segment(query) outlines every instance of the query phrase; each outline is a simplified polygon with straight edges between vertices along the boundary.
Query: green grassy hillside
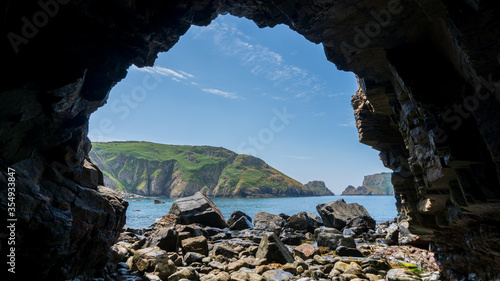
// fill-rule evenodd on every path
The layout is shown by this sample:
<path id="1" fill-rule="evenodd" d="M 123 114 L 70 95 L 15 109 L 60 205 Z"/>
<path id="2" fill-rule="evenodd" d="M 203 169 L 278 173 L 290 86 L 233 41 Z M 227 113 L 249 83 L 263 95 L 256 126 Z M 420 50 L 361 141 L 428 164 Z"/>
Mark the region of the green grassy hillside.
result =
<path id="1" fill-rule="evenodd" d="M 165 145 L 146 142 L 112 142 L 108 143 L 94 143 L 89 155 L 91 159 L 103 172 L 106 185 L 121 191 L 149 196 L 159 196 L 178 197 L 189 196 L 201 190 L 209 196 L 234 197 L 296 196 L 325 195 L 331 194 L 317 194 L 309 188 L 269 166 L 261 159 L 246 155 L 239 155 L 222 147 Z"/>

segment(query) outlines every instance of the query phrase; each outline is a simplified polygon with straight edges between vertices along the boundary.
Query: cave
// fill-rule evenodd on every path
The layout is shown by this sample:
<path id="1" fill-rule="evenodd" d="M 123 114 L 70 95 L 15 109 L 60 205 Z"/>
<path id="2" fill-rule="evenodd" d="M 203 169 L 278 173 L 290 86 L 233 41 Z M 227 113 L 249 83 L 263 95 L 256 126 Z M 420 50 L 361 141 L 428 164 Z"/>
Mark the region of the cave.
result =
<path id="1" fill-rule="evenodd" d="M 113 191 L 103 186 L 102 172 L 89 161 L 88 122 L 90 115 L 106 102 L 110 89 L 125 77 L 129 66 L 152 66 L 159 52 L 167 52 L 192 25 L 206 26 L 221 13 L 251 19 L 260 27 L 271 27 L 283 23 L 312 42 L 323 44 L 326 56 L 339 70 L 352 71 L 357 75 L 359 87 L 352 100 L 360 141 L 378 150 L 385 166 L 393 170 L 392 179 L 398 201 L 398 210 L 409 217 L 411 231 L 432 242 L 443 272 L 449 280 L 492 280 L 500 278 L 500 127 L 500 9 L 494 1 L 466 0 L 400 0 L 312 1 L 298 0 L 268 1 L 224 0 L 184 1 L 78 1 L 60 0 L 22 1 L 3 1 L 2 58 L 6 76 L 0 88 L 2 98 L 0 116 L 1 173 L 0 180 L 3 191 L 0 195 L 2 220 L 16 227 L 0 229 L 2 258 L 11 259 L 13 247 L 17 278 L 26 277 L 48 280 L 62 280 L 98 274 L 106 263 L 108 250 L 124 225 L 127 203 Z M 9 243 L 8 237 L 15 232 L 15 247 Z M 9 272 L 2 270 L 2 281 L 9 277 Z"/>

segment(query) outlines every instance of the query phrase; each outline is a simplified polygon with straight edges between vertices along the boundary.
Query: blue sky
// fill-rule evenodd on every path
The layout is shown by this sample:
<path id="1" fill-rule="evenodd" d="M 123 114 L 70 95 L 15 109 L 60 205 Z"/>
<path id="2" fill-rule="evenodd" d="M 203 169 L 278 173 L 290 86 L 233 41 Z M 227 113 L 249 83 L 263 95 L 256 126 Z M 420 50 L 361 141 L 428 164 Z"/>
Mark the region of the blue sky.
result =
<path id="1" fill-rule="evenodd" d="M 131 67 L 126 78 L 116 85 L 111 91 L 106 105 L 93 114 L 90 119 L 89 138 L 94 141 L 137 140 L 169 144 L 221 146 L 239 153 L 250 154 L 261 158 L 270 165 L 301 182 L 305 183 L 311 180 L 322 180 L 338 195 L 348 184 L 361 185 L 364 175 L 385 171 L 376 151 L 359 143 L 350 100 L 357 89 L 356 79 L 352 73 L 338 71 L 334 65 L 326 60 L 322 46 L 311 43 L 285 26 L 260 29 L 251 21 L 230 16 L 220 16 L 206 27 L 193 26 L 168 53 L 160 53 L 154 67 L 143 68 Z"/>

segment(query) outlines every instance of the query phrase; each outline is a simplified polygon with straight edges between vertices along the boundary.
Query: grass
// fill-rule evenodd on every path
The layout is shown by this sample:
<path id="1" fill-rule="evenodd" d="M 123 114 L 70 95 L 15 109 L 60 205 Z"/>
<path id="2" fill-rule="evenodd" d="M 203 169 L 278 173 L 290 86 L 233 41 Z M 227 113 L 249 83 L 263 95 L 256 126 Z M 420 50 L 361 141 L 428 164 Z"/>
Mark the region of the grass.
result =
<path id="1" fill-rule="evenodd" d="M 117 190 L 142 194 L 150 189 L 144 189 L 153 179 L 166 192 L 172 190 L 183 192 L 184 187 L 189 183 L 190 190 L 185 192 L 192 192 L 193 188 L 208 193 L 212 191 L 216 193 L 221 192 L 226 196 L 238 196 L 237 194 L 252 196 L 257 195 L 291 196 L 312 195 L 312 191 L 300 183 L 271 167 L 259 158 L 247 155 L 239 155 L 222 147 L 166 145 L 147 142 L 130 142 L 92 143 L 92 149 L 89 155 L 93 162 L 97 164 L 103 171 L 104 175 L 116 184 Z"/>

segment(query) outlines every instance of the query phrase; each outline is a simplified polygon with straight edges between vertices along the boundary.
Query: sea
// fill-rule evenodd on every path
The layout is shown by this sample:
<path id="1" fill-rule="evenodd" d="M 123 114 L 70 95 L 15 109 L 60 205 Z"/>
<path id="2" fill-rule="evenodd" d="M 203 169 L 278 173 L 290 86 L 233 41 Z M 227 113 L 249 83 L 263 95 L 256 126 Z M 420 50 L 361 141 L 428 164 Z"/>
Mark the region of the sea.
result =
<path id="1" fill-rule="evenodd" d="M 373 218 L 378 222 L 392 220 L 397 216 L 396 201 L 394 195 L 386 196 L 379 195 L 375 196 L 353 196 L 333 196 L 311 197 L 291 197 L 269 198 L 211 198 L 222 213 L 226 221 L 234 211 L 239 210 L 253 218 L 257 212 L 267 212 L 273 214 L 278 214 L 283 213 L 290 216 L 297 213 L 302 212 L 313 213 L 318 214 L 315 207 L 319 204 L 326 203 L 338 200 L 342 198 L 347 203 L 357 203 L 364 206 Z M 127 214 L 126 227 L 139 228 L 144 228 L 149 226 L 159 219 L 168 212 L 175 199 L 169 198 L 154 198 L 166 203 L 162 204 L 155 204 L 153 198 L 140 198 L 138 199 L 127 199 L 129 206 L 127 210 Z"/>

